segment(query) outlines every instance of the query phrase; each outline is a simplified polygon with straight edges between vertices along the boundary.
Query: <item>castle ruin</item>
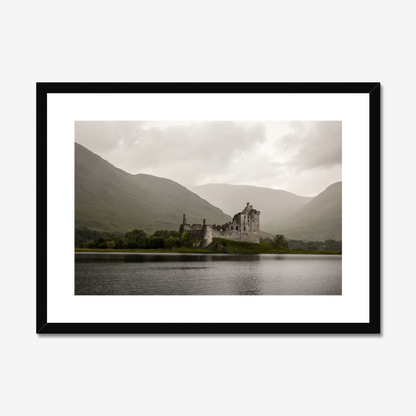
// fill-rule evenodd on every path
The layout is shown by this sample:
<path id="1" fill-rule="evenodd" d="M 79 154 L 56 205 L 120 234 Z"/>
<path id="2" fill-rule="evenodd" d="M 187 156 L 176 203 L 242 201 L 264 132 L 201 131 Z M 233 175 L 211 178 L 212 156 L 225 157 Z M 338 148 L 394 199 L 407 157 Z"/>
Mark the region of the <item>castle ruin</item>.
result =
<path id="1" fill-rule="evenodd" d="M 191 225 L 186 223 L 186 214 L 183 215 L 183 223 L 181 224 L 179 229 L 180 237 L 187 231 L 190 235 L 192 240 L 200 240 L 199 246 L 203 248 L 207 247 L 213 240 L 213 238 L 223 238 L 234 241 L 257 243 L 260 243 L 259 224 L 259 217 L 260 213 L 247 203 L 247 205 L 241 213 L 235 214 L 232 221 L 223 225 L 207 225 L 205 219 L 203 219 L 203 224 L 195 224 Z"/>

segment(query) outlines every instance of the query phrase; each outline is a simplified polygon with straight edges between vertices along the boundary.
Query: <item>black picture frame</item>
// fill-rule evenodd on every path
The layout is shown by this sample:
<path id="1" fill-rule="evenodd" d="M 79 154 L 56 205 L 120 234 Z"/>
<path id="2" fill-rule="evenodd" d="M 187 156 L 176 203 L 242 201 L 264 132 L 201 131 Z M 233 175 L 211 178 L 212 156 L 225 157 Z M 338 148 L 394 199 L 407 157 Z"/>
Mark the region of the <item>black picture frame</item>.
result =
<path id="1" fill-rule="evenodd" d="M 380 101 L 381 86 L 379 82 L 351 83 L 45 83 L 36 84 L 37 184 L 37 253 L 36 313 L 36 333 L 41 334 L 57 334 L 61 333 L 84 334 L 125 334 L 129 333 L 140 334 L 379 334 L 381 330 L 380 313 L 380 190 Z M 370 229 L 369 234 L 371 243 L 369 249 L 369 322 L 362 323 L 352 322 L 327 323 L 317 322 L 307 322 L 285 323 L 281 322 L 263 323 L 129 323 L 122 322 L 114 323 L 64 323 L 48 322 L 48 278 L 47 261 L 48 245 L 47 234 L 48 224 L 47 185 L 48 171 L 47 166 L 48 94 L 65 94 L 158 94 L 162 93 L 245 94 L 368 94 L 369 98 L 368 116 L 369 120 L 369 163 L 370 171 L 369 198 L 370 212 L 368 212 Z"/>

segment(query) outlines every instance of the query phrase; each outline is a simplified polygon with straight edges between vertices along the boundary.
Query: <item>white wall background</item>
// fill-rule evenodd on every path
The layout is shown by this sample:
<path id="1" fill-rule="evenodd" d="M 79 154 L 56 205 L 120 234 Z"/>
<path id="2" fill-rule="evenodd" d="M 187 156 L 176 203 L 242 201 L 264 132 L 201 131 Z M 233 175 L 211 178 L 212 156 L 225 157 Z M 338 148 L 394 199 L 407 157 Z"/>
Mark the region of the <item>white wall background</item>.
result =
<path id="1" fill-rule="evenodd" d="M 1 125 L 2 240 L 1 363 L 2 396 L 0 410 L 4 415 L 131 415 L 202 415 L 303 414 L 337 415 L 410 414 L 414 413 L 415 334 L 414 277 L 410 237 L 414 231 L 413 191 L 415 84 L 414 44 L 415 34 L 413 2 L 334 1 L 212 1 L 154 1 L 10 2 L 3 5 L 1 15 Z M 382 86 L 383 206 L 383 334 L 379 336 L 40 336 L 35 334 L 35 165 L 35 85 L 37 81 L 380 81 Z"/>

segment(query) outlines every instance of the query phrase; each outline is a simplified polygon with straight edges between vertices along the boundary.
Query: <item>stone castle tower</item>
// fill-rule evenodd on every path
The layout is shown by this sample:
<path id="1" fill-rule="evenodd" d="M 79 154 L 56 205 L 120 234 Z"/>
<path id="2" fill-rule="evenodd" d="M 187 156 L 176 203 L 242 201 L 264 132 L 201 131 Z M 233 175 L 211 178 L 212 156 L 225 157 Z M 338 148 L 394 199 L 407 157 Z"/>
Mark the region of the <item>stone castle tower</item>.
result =
<path id="1" fill-rule="evenodd" d="M 191 225 L 186 223 L 186 214 L 183 215 L 183 222 L 180 226 L 179 231 L 181 238 L 184 232 L 189 232 L 193 240 L 199 240 L 202 248 L 206 247 L 212 242 L 214 237 L 227 239 L 235 241 L 258 243 L 260 242 L 259 226 L 260 222 L 259 218 L 260 212 L 256 210 L 248 203 L 242 212 L 235 214 L 232 221 L 223 225 L 207 225 L 205 219 L 203 220 L 203 224 L 195 224 Z"/>

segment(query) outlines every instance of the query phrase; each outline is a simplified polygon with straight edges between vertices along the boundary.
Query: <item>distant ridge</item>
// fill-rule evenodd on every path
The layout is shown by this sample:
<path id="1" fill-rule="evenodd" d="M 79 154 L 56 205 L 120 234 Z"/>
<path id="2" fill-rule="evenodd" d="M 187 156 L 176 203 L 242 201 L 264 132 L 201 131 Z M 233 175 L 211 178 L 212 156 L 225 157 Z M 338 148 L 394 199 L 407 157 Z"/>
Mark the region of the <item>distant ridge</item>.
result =
<path id="1" fill-rule="evenodd" d="M 328 239 L 342 240 L 342 182 L 338 182 L 331 185 L 315 197 L 302 197 L 286 191 L 245 185 L 211 184 L 187 187 L 212 204 L 217 206 L 227 213 L 232 213 L 246 199 L 261 212 L 260 225 L 263 230 L 273 235 L 282 234 L 291 239 L 314 241 L 324 241 Z"/>
<path id="2" fill-rule="evenodd" d="M 215 184 L 208 184 L 199 186 L 189 186 L 188 188 L 212 204 L 218 207 L 224 212 L 231 215 L 242 210 L 238 207 L 244 206 L 248 202 L 261 212 L 260 225 L 263 230 L 270 232 L 269 223 L 275 223 L 291 214 L 312 200 L 314 197 L 305 197 L 296 195 L 287 191 L 268 188 L 245 185 Z"/>
<path id="3" fill-rule="evenodd" d="M 136 228 L 143 229 L 150 234 L 160 229 L 177 230 L 185 212 L 188 222 L 200 224 L 205 217 L 207 224 L 223 224 L 230 221 L 232 216 L 241 211 L 248 202 L 261 212 L 260 220 L 261 236 L 271 237 L 276 234 L 283 234 L 290 239 L 297 239 L 321 241 L 328 239 L 342 240 L 342 183 L 338 182 L 330 186 L 316 197 L 303 197 L 284 191 L 245 185 L 210 184 L 188 189 L 174 181 L 145 174 L 132 175 L 117 168 L 79 144 L 75 143 L 75 226 L 84 226 L 97 230 L 126 232 Z"/>
<path id="4" fill-rule="evenodd" d="M 316 241 L 323 241 L 329 239 L 342 240 L 342 182 L 337 182 L 328 187 L 311 201 L 287 218 L 287 223 L 271 229 L 271 233 L 284 234 L 287 238 L 294 239 L 300 239 Z"/>
<path id="5" fill-rule="evenodd" d="M 223 224 L 230 221 L 231 217 L 225 214 L 221 210 L 174 181 L 145 174 L 132 175 L 114 166 L 78 143 L 75 143 L 75 226 L 85 226 L 95 230 L 118 231 L 126 232 L 136 228 L 143 229 L 149 234 L 161 229 L 178 230 L 184 212 L 187 216 L 188 223 L 202 223 L 204 217 L 208 224 Z M 244 208 L 245 203 L 239 210 Z"/>

